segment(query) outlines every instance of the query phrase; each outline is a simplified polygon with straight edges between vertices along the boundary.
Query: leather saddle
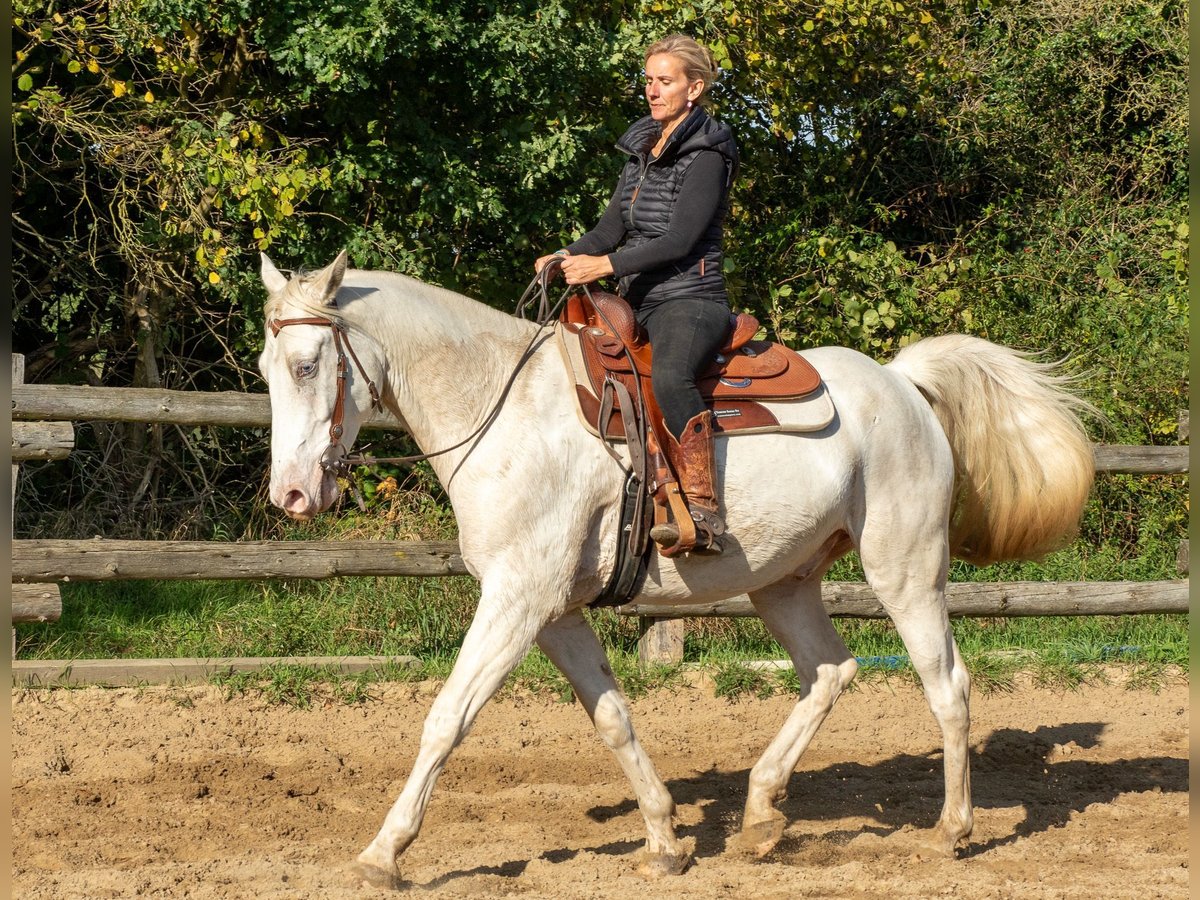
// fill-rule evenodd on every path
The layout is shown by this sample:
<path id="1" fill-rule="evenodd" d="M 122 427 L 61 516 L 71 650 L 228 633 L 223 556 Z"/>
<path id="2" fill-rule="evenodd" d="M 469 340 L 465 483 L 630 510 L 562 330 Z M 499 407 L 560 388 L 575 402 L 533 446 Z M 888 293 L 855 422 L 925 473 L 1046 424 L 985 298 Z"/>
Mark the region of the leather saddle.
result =
<path id="1" fill-rule="evenodd" d="M 650 378 L 653 350 L 627 301 L 611 293 L 591 290 L 570 294 L 559 320 L 563 342 L 577 342 L 578 347 L 568 347 L 568 356 L 576 359 L 577 397 L 583 417 L 603 438 L 626 439 L 620 398 L 624 394 L 644 397 L 651 429 L 661 429 L 661 414 L 653 396 Z M 704 398 L 714 413 L 714 433 L 728 433 L 779 430 L 777 417 L 757 401 L 795 400 L 808 396 L 821 386 L 820 376 L 810 363 L 793 351 L 776 343 L 753 340 L 760 327 L 758 321 L 747 313 L 731 315 L 729 338 L 697 383 Z M 604 386 L 609 378 L 624 386 L 610 405 L 601 399 L 614 394 Z M 587 378 L 578 377 L 582 368 Z"/>

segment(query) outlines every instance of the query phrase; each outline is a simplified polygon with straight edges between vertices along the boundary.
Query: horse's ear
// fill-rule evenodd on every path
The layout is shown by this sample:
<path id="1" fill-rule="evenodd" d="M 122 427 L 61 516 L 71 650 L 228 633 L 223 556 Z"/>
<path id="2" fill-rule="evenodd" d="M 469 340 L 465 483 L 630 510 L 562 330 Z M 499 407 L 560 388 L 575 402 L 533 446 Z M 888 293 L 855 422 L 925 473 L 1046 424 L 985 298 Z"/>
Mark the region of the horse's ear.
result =
<path id="1" fill-rule="evenodd" d="M 346 270 L 348 257 L 346 251 L 342 250 L 334 261 L 328 266 L 308 279 L 309 287 L 320 305 L 335 306 L 337 292 L 340 287 Z"/>
<path id="2" fill-rule="evenodd" d="M 275 294 L 280 292 L 286 287 L 287 279 L 276 267 L 266 254 L 260 252 L 261 262 L 261 278 L 269 294 Z"/>

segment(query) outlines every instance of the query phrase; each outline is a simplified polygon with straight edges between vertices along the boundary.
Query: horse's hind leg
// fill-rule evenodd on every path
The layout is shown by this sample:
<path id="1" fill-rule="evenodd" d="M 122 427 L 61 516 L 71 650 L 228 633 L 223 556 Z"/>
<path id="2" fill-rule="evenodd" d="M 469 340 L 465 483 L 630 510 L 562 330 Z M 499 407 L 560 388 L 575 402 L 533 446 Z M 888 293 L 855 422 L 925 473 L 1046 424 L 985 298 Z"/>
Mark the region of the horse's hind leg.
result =
<path id="1" fill-rule="evenodd" d="M 945 604 L 945 583 L 949 563 L 944 529 L 922 536 L 922 529 L 906 523 L 880 523 L 865 532 L 859 548 L 866 578 L 892 619 L 908 651 L 912 663 L 921 678 L 926 698 L 943 735 L 945 798 L 939 821 L 928 837 L 926 849 L 940 856 L 953 856 L 956 844 L 971 833 L 973 822 L 969 769 L 969 708 L 970 678 L 956 645 Z M 913 540 L 904 540 L 904 533 L 918 536 Z"/>
<path id="2" fill-rule="evenodd" d="M 636 736 L 625 700 L 620 691 L 601 646 L 593 630 L 580 612 L 574 611 L 545 626 L 537 638 L 538 646 L 567 677 L 604 743 L 611 749 L 632 785 L 647 827 L 646 855 L 638 870 L 647 875 L 680 874 L 690 862 L 690 853 L 676 838 L 671 819 L 674 809 L 673 801 Z"/>
<path id="3" fill-rule="evenodd" d="M 803 579 L 788 579 L 751 594 L 750 599 L 765 625 L 786 650 L 793 662 L 802 693 L 785 723 L 751 771 L 741 833 L 734 840 L 734 846 L 760 856 L 770 851 L 782 837 L 786 820 L 773 804 L 786 796 L 786 785 L 807 746 L 841 693 L 852 682 L 857 670 L 857 663 L 834 628 L 821 602 L 821 575 L 818 571 Z"/>

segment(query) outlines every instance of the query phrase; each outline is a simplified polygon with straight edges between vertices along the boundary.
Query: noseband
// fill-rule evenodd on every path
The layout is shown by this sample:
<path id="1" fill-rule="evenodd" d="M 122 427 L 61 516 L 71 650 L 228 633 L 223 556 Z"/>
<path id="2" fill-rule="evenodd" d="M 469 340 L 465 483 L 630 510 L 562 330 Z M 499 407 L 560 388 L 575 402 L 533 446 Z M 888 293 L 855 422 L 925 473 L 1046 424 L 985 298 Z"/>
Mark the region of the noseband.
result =
<path id="1" fill-rule="evenodd" d="M 312 325 L 331 328 L 337 356 L 337 386 L 335 402 L 329 429 L 330 443 L 322 455 L 320 465 L 326 471 L 336 474 L 346 473 L 352 463 L 342 442 L 345 407 L 346 385 L 350 375 L 350 358 L 366 382 L 372 401 L 372 410 L 382 409 L 381 399 L 376 385 L 368 375 L 353 349 L 345 326 L 328 318 L 320 317 L 270 319 L 267 324 L 274 336 L 278 337 L 280 329 L 292 325 Z"/>

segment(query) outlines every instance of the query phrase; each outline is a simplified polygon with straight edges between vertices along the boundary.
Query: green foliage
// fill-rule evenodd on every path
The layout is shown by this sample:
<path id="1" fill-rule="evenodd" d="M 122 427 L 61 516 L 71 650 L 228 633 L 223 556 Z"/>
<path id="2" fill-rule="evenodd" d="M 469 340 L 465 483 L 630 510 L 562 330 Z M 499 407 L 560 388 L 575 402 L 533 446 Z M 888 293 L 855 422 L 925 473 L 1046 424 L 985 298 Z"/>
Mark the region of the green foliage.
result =
<path id="1" fill-rule="evenodd" d="M 200 389 L 260 389 L 253 365 L 262 334 L 258 252 L 267 248 L 283 265 L 319 265 L 344 246 L 357 266 L 395 269 L 510 308 L 537 253 L 571 239 L 596 221 L 620 162 L 611 144 L 639 114 L 641 49 L 667 31 L 683 30 L 710 44 L 721 65 L 713 111 L 736 130 L 744 161 L 727 230 L 729 280 L 738 305 L 756 313 L 774 336 L 796 347 L 843 343 L 884 359 L 916 337 L 957 330 L 1061 358 L 1109 422 L 1093 435 L 1113 443 L 1172 443 L 1188 389 L 1187 6 L 1177 0 L 803 0 L 642 0 L 609 4 L 385 0 L 352 5 L 303 0 L 78 0 L 66 4 L 22 0 L 13 6 L 14 349 L 27 355 L 27 380 Z M 267 436 L 249 430 L 83 425 L 71 460 L 23 467 L 17 533 L 42 536 L 273 537 L 292 529 L 263 509 Z M 1052 571 L 1162 578 L 1186 525 L 1186 478 L 1102 478 L 1076 545 L 1039 567 L 957 568 L 955 578 L 1040 576 Z M 366 511 L 345 503 L 335 533 L 452 536 L 452 513 L 427 470 L 383 469 L 350 473 Z M 627 623 L 599 616 L 607 640 L 627 649 L 637 640 Z M 429 639 L 439 653 L 455 646 L 449 632 Z"/>

